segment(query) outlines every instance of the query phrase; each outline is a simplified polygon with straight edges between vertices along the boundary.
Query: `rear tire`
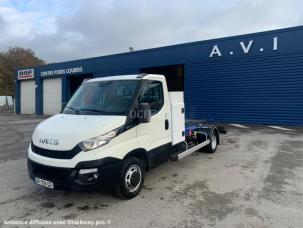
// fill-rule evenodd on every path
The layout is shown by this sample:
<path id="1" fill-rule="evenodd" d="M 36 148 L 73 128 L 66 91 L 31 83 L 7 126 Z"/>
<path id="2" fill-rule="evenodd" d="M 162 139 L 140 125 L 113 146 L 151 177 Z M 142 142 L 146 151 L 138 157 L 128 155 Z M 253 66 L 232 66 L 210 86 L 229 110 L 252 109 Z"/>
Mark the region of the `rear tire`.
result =
<path id="1" fill-rule="evenodd" d="M 121 170 L 119 183 L 116 187 L 115 191 L 117 196 L 121 198 L 128 199 L 130 199 L 136 197 L 140 192 L 142 188 L 144 183 L 145 171 L 143 162 L 138 158 L 136 157 L 128 157 L 124 162 Z"/>
<path id="2" fill-rule="evenodd" d="M 210 153 L 215 153 L 216 149 L 217 149 L 218 141 L 218 137 L 219 137 L 217 133 L 215 132 L 214 131 L 210 138 L 210 142 L 205 148 L 205 152 Z"/>

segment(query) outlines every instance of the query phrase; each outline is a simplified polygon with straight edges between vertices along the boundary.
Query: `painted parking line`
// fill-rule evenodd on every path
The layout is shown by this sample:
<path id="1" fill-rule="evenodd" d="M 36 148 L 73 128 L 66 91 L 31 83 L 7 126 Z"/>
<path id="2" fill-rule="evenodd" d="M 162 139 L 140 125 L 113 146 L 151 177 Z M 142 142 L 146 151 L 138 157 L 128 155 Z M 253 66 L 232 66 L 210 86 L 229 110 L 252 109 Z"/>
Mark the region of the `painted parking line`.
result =
<path id="1" fill-rule="evenodd" d="M 239 124 L 231 124 L 229 125 L 241 128 L 245 128 L 245 129 L 249 128 L 249 127 Z"/>
<path id="2" fill-rule="evenodd" d="M 11 121 L 4 124 L 8 125 L 23 124 L 36 124 L 43 121 L 43 119 L 38 119 L 36 120 L 23 120 Z"/>
<path id="3" fill-rule="evenodd" d="M 295 130 L 287 128 L 276 126 L 269 126 L 267 127 L 280 130 L 289 131 L 293 131 Z"/>

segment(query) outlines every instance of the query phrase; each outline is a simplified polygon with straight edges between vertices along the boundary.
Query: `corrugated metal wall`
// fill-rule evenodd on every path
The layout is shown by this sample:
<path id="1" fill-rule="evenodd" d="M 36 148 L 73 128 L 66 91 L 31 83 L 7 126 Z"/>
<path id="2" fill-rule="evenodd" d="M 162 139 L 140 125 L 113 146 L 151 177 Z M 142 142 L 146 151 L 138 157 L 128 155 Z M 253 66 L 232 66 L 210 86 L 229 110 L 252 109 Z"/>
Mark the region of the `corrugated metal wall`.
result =
<path id="1" fill-rule="evenodd" d="M 251 57 L 238 59 L 218 61 L 210 61 L 187 64 L 185 70 L 185 97 L 187 117 L 193 119 L 204 119 L 213 120 L 217 122 L 240 123 L 270 124 L 293 125 L 303 125 L 303 53 L 295 53 L 291 54 Z"/>
<path id="2" fill-rule="evenodd" d="M 81 69 L 81 74 L 91 74 L 95 77 L 99 77 L 120 74 L 131 74 L 141 72 L 145 69 L 156 68 L 174 65 L 184 65 L 185 75 L 185 97 L 187 118 L 196 119 L 205 119 L 229 123 L 273 124 L 290 125 L 303 125 L 303 47 L 302 43 L 303 37 L 303 26 L 225 38 L 216 39 L 131 52 L 46 65 L 35 68 L 36 98 L 36 114 L 42 114 L 43 103 L 42 98 L 43 90 L 42 81 L 46 78 L 62 77 L 62 103 L 66 103 L 69 94 L 68 77 L 79 77 L 79 72 L 69 73 L 63 73 L 59 75 L 44 74 L 56 70 L 63 70 L 71 68 Z M 20 87 L 21 83 L 16 74 L 16 112 L 20 114 L 20 95 Z M 211 55 L 214 46 L 220 49 L 220 54 Z M 252 44 L 248 49 L 248 43 Z"/>

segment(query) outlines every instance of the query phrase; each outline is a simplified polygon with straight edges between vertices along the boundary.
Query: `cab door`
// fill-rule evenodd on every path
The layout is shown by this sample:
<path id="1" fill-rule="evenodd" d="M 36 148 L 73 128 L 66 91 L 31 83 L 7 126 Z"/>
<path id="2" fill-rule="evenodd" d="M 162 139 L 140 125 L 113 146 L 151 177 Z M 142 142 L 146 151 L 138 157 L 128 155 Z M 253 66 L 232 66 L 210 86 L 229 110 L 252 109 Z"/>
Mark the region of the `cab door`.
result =
<path id="1" fill-rule="evenodd" d="M 138 101 L 140 105 L 140 103 L 150 103 L 151 113 L 152 115 L 149 123 L 140 123 L 137 127 L 137 137 L 139 146 L 144 149 L 148 151 L 148 155 L 150 158 L 153 164 L 159 163 L 163 162 L 168 159 L 171 153 L 170 148 L 171 150 L 170 122 L 170 116 L 168 103 L 167 96 L 164 96 L 163 83 L 160 81 L 150 81 L 144 85 L 144 86 Z"/>

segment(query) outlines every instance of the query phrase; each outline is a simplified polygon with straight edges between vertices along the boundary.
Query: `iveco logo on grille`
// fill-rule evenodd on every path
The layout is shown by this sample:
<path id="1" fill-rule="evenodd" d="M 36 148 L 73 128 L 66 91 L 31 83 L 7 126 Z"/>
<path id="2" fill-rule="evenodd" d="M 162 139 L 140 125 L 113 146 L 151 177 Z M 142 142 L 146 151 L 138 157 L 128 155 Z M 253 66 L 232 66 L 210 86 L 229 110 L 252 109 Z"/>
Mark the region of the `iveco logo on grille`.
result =
<path id="1" fill-rule="evenodd" d="M 45 144 L 54 145 L 58 145 L 59 144 L 58 140 L 54 139 L 51 139 L 42 137 L 42 138 L 39 139 L 39 142 Z"/>

